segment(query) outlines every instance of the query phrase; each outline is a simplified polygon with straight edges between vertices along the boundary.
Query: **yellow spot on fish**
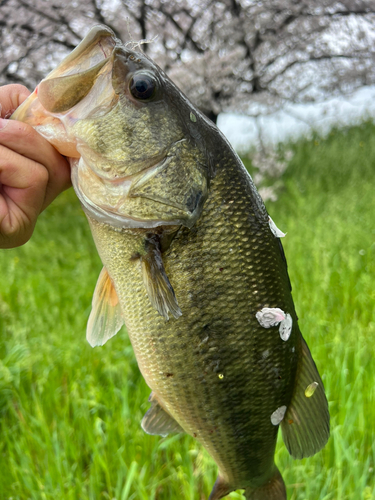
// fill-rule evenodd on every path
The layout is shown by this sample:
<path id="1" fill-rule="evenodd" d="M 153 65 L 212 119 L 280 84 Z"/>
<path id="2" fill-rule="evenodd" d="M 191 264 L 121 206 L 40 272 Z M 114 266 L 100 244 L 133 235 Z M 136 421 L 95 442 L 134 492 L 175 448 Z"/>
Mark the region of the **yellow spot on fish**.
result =
<path id="1" fill-rule="evenodd" d="M 224 374 L 220 373 L 221 374 L 218 374 L 219 379 L 223 379 L 224 378 Z"/>
<path id="2" fill-rule="evenodd" d="M 314 393 L 319 384 L 316 382 L 314 382 L 307 386 L 307 388 L 305 390 L 305 396 L 307 397 L 311 397 Z"/>
<path id="3" fill-rule="evenodd" d="M 197 120 L 196 121 L 196 117 L 191 111 L 190 114 L 190 120 L 195 123 Z"/>

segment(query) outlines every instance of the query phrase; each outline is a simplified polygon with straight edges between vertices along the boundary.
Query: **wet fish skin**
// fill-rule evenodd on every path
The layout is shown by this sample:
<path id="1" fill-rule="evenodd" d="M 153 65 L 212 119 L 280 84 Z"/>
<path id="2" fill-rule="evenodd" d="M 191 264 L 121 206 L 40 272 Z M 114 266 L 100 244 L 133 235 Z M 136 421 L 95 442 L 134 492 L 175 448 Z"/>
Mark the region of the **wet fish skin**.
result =
<path id="1" fill-rule="evenodd" d="M 253 474 L 251 485 L 267 480 L 275 473 L 273 460 L 277 429 L 269 419 L 274 410 L 290 401 L 297 364 L 297 331 L 290 343 L 281 342 L 277 329 L 268 331 L 261 327 L 255 317 L 256 312 L 264 306 L 280 306 L 283 310 L 293 311 L 288 280 L 276 240 L 270 233 L 267 213 L 255 215 L 259 207 L 254 207 L 246 185 L 247 174 L 232 167 L 229 156 L 214 179 L 201 217 L 193 229 L 180 229 L 163 257 L 166 272 L 173 286 L 182 314 L 181 318 L 165 321 L 152 306 L 145 290 L 138 262 L 131 259 L 134 249 L 142 249 L 145 236 L 144 231 L 119 231 L 90 219 L 90 226 L 100 255 L 116 287 L 131 341 L 143 376 L 160 403 L 185 431 L 202 442 L 218 465 L 226 482 L 238 488 L 249 487 L 249 470 Z M 268 246 L 270 250 L 266 259 L 262 255 Z M 244 209 L 251 223 L 243 217 Z"/>
<path id="2" fill-rule="evenodd" d="M 329 436 L 329 415 L 322 382 L 298 327 L 284 255 L 265 208 L 250 177 L 222 134 L 197 110 L 154 63 L 141 53 L 123 45 L 102 28 L 102 38 L 99 30 L 63 67 L 63 75 L 56 69 L 52 77 L 67 78 L 66 87 L 80 79 L 65 72 L 78 61 L 84 66 L 81 100 L 69 108 L 75 97 L 73 92 L 62 98 L 58 91 L 64 85 L 45 83 L 49 96 L 44 102 L 53 111 L 44 111 L 35 94 L 16 116 L 32 123 L 33 116 L 38 115 L 37 130 L 44 113 L 49 126 L 51 142 L 76 152 L 72 165 L 74 186 L 83 204 L 104 269 L 95 292 L 88 334 L 93 344 L 101 344 L 114 335 L 124 320 L 142 374 L 152 391 L 149 410 L 141 424 L 148 433 L 165 435 L 171 432 L 186 432 L 202 443 L 219 467 L 219 475 L 209 499 L 218 500 L 234 489 L 244 488 L 247 500 L 286 500 L 285 486 L 273 459 L 279 423 L 289 452 L 296 457 L 310 456 L 323 447 Z M 148 75 L 157 82 L 156 94 L 149 100 L 135 100 L 128 88 L 134 74 Z M 264 312 L 275 311 L 275 321 L 270 327 Z M 305 395 L 306 388 L 315 382 L 312 397 Z M 100 43 L 105 47 L 105 60 L 100 59 Z M 61 140 L 61 122 L 65 135 Z M 85 63 L 92 56 L 93 64 Z"/>

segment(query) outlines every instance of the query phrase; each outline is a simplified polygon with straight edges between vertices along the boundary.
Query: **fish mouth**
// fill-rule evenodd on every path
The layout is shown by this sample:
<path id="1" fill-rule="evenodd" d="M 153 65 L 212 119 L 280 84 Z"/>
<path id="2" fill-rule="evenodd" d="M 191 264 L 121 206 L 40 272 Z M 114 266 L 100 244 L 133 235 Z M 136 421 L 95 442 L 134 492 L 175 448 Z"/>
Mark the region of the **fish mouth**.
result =
<path id="1" fill-rule="evenodd" d="M 12 119 L 22 121 L 32 126 L 44 137 L 64 156 L 79 158 L 75 140 L 70 135 L 67 129 L 79 118 L 87 118 L 92 114 L 91 109 L 108 109 L 114 98 L 114 91 L 109 83 L 112 78 L 112 69 L 116 51 L 115 50 L 119 42 L 112 30 L 104 26 L 99 25 L 93 27 L 83 40 L 56 68 L 43 79 L 32 93 L 17 109 L 12 115 Z M 99 89 L 96 94 L 91 92 L 94 86 Z M 92 99 L 98 101 L 96 106 L 92 106 Z"/>
<path id="2" fill-rule="evenodd" d="M 166 141 L 157 140 L 149 154 L 141 148 L 123 148 L 121 133 L 116 136 L 117 152 L 111 160 L 110 149 L 105 143 L 101 144 L 93 130 L 98 130 L 97 122 L 103 120 L 108 124 L 112 118 L 111 111 L 117 120 L 129 100 L 136 110 L 142 105 L 131 99 L 129 88 L 131 75 L 140 68 L 146 71 L 152 63 L 141 55 L 136 57 L 124 47 L 111 30 L 102 26 L 96 26 L 62 63 L 43 80 L 29 97 L 16 111 L 12 117 L 30 124 L 62 154 L 68 157 L 71 164 L 72 184 L 86 214 L 96 220 L 120 228 L 152 228 L 163 225 L 183 225 L 190 228 L 200 215 L 207 192 L 206 174 L 194 159 L 186 144 L 182 144 L 186 139 L 180 135 L 185 133 L 177 127 Z M 89 131 L 85 130 L 85 120 L 90 124 Z M 189 168 L 189 161 L 193 161 L 193 169 Z"/>
<path id="3" fill-rule="evenodd" d="M 46 112 L 55 114 L 64 113 L 72 108 L 89 93 L 98 77 L 107 65 L 112 66 L 116 47 L 118 42 L 113 31 L 105 26 L 94 26 L 78 46 L 51 72 L 40 83 L 31 95 L 34 101 L 37 97 Z M 13 113 L 13 118 L 19 120 L 28 116 L 28 109 L 30 105 L 30 98 Z"/>
<path id="4" fill-rule="evenodd" d="M 89 167 L 83 158 L 70 158 L 71 168 L 71 176 L 73 187 L 81 203 L 83 209 L 88 216 L 99 222 L 105 223 L 118 228 L 152 228 L 164 225 L 183 225 L 190 228 L 199 216 L 200 210 L 199 205 L 189 212 L 184 205 L 157 195 L 132 195 L 131 192 L 145 184 L 168 166 L 174 157 L 174 154 L 165 156 L 153 165 L 145 168 L 134 174 L 120 178 L 112 179 L 100 176 Z M 174 216 L 149 218 L 144 218 L 124 213 L 124 207 L 127 201 L 141 197 L 144 201 L 152 202 L 153 206 L 159 208 L 163 206 L 167 207 Z"/>
<path id="5" fill-rule="evenodd" d="M 98 77 L 107 65 L 112 66 L 116 43 L 113 32 L 104 26 L 95 26 L 85 38 L 67 58 L 39 84 L 37 90 L 38 98 L 45 110 L 51 113 L 63 113 L 71 109 L 86 97 L 93 87 Z"/>

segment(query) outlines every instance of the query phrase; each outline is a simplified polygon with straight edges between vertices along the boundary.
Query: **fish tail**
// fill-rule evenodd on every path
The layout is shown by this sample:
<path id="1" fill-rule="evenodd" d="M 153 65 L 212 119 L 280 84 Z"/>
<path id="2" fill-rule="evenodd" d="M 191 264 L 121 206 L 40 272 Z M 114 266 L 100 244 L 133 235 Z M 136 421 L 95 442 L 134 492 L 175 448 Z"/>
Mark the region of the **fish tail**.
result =
<path id="1" fill-rule="evenodd" d="M 246 500 L 287 500 L 286 489 L 285 484 L 281 475 L 279 471 L 275 465 L 275 470 L 274 474 L 271 479 L 261 486 L 256 488 L 246 488 L 245 492 L 245 496 Z"/>

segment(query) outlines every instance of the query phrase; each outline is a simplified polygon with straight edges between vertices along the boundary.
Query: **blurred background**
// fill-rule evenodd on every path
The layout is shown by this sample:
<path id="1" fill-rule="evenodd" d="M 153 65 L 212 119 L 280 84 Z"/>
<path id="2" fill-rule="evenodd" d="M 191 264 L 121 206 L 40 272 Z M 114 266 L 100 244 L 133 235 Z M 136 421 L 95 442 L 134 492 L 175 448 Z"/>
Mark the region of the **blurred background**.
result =
<path id="1" fill-rule="evenodd" d="M 375 112 L 373 101 L 375 78 L 374 52 L 375 30 L 375 4 L 373 0 L 260 0 L 175 0 L 171 1 L 155 0 L 48 0 L 1 0 L 0 5 L 0 84 L 19 82 L 31 89 L 71 51 L 94 24 L 103 23 L 111 27 L 121 40 L 147 40 L 152 42 L 142 47 L 168 74 L 197 106 L 213 120 L 219 122 L 237 147 L 248 148 L 249 143 L 261 140 L 277 142 L 293 135 L 292 130 L 306 131 L 311 127 L 321 128 L 333 123 L 351 123 L 360 116 L 373 116 Z M 237 125 L 232 112 L 251 117 Z M 270 114 L 275 115 L 271 126 Z"/>
<path id="2" fill-rule="evenodd" d="M 228 0 L 222 1 L 100 0 L 0 0 L 0 84 L 22 83 L 32 90 L 80 41 L 94 23 L 109 25 L 121 40 L 145 40 L 142 49 L 160 65 L 196 105 L 223 130 L 244 161 L 266 203 L 268 211 L 287 236 L 284 242 L 300 325 L 322 376 L 330 406 L 332 437 L 324 450 L 314 457 L 300 461 L 291 460 L 280 438 L 275 459 L 287 484 L 288 500 L 375 500 L 375 290 L 375 127 L 372 120 L 375 114 L 375 0 Z M 155 437 L 144 434 L 139 423 L 148 406 L 149 390 L 140 376 L 125 329 L 103 347 L 92 350 L 85 340 L 85 326 L 90 310 L 91 298 L 101 267 L 84 215 L 72 190 L 59 197 L 41 216 L 33 238 L 21 248 L 0 251 L 0 499 L 206 500 L 216 477 L 216 467 L 197 442 L 186 436 Z M 242 499 L 239 491 L 229 498 Z"/>

